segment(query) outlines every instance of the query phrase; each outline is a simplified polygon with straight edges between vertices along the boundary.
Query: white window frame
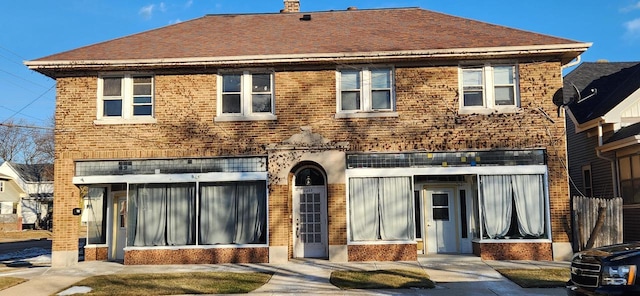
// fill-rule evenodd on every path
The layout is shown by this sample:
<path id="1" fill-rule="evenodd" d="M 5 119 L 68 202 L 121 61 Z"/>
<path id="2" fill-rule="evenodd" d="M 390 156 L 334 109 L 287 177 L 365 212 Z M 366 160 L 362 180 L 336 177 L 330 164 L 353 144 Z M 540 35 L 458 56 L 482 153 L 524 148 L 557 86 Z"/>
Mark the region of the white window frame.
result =
<path id="1" fill-rule="evenodd" d="M 98 78 L 97 99 L 96 107 L 97 111 L 95 124 L 110 124 L 143 123 L 156 123 L 155 115 L 156 107 L 155 84 L 155 75 L 148 73 L 139 73 L 106 73 L 100 74 Z M 121 96 L 119 97 L 122 101 L 122 111 L 121 116 L 104 116 L 104 101 L 108 99 L 108 97 L 103 96 L 104 78 L 109 78 L 111 77 L 122 78 L 121 85 Z M 134 115 L 134 105 L 141 105 L 134 103 L 134 77 L 151 77 L 151 115 Z"/>
<path id="2" fill-rule="evenodd" d="M 367 117 L 397 117 L 396 106 L 395 79 L 395 67 L 386 65 L 371 67 L 359 66 L 338 68 L 336 71 L 336 118 Z M 372 92 L 378 89 L 372 88 L 372 71 L 376 70 L 388 70 L 390 75 L 390 87 L 385 89 L 390 92 L 390 103 L 391 105 L 389 109 L 372 109 Z M 360 92 L 360 109 L 356 110 L 342 110 L 342 72 L 359 72 L 360 78 L 360 82 L 359 89 L 352 89 Z"/>
<path id="3" fill-rule="evenodd" d="M 513 113 L 519 111 L 520 107 L 519 75 L 517 63 L 512 63 L 503 62 L 499 63 L 469 64 L 463 64 L 459 66 L 459 109 L 461 114 L 470 114 L 474 113 L 483 114 L 488 114 L 497 111 L 501 113 Z M 468 70 L 480 70 L 482 73 L 482 84 L 475 87 L 482 89 L 482 98 L 483 102 L 482 106 L 465 106 L 464 97 L 464 72 Z M 514 105 L 497 105 L 495 98 L 495 91 L 496 87 L 504 87 L 509 86 L 513 87 L 514 101 Z M 513 71 L 513 84 L 496 84 L 494 80 L 494 69 L 499 67 L 512 67 Z"/>
<path id="4" fill-rule="evenodd" d="M 244 70 L 240 71 L 229 71 L 219 72 L 217 76 L 217 115 L 214 121 L 248 121 L 271 120 L 277 120 L 275 105 L 275 74 L 273 70 Z M 240 103 L 241 107 L 240 113 L 223 113 L 223 77 L 226 75 L 241 75 Z M 271 112 L 253 112 L 252 107 L 252 94 L 265 94 L 270 92 L 253 92 L 253 75 L 258 75 L 261 74 L 266 74 L 270 75 Z"/>

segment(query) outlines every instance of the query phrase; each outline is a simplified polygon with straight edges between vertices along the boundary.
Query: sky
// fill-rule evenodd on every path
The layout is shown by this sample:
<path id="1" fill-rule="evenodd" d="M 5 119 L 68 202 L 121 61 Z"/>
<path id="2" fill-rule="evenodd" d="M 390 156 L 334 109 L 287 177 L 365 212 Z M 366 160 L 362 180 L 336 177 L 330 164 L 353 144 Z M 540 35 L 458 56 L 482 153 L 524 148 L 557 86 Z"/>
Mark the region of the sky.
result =
<path id="1" fill-rule="evenodd" d="M 54 113 L 55 103 L 55 81 L 27 68 L 22 62 L 89 45 L 174 24 L 210 14 L 263 13 L 277 13 L 284 7 L 282 0 L 56 0 L 2 0 L 0 4 L 0 125 L 11 120 L 34 126 L 49 126 Z M 618 61 L 640 61 L 640 0 L 547 0 L 525 1 L 490 0 L 406 0 L 301 0 L 301 11 L 306 12 L 334 10 L 343 10 L 352 6 L 363 9 L 410 7 L 418 7 L 452 15 L 578 41 L 594 43 L 582 56 L 582 62 L 594 62 L 599 60 Z"/>

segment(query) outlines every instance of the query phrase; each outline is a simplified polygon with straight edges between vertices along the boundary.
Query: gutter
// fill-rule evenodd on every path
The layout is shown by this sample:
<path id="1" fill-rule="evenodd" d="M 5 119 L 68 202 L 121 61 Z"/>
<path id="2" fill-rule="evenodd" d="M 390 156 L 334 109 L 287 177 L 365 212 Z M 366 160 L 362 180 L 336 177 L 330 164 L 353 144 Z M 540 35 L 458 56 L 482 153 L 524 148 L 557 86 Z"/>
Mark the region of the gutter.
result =
<path id="1" fill-rule="evenodd" d="M 143 66 L 147 67 L 164 66 L 202 66 L 233 65 L 268 64 L 315 62 L 346 62 L 366 60 L 370 61 L 415 58 L 462 58 L 485 57 L 500 55 L 523 55 L 572 53 L 586 51 L 593 43 L 574 43 L 568 44 L 524 46 L 447 49 L 397 51 L 369 52 L 341 53 L 297 54 L 286 54 L 216 57 L 170 58 L 146 59 L 104 60 L 65 60 L 27 61 L 23 63 L 33 70 L 39 70 L 73 68 L 98 68 L 107 66 L 118 67 L 138 67 Z"/>
<path id="2" fill-rule="evenodd" d="M 613 192 L 615 197 L 619 196 L 617 172 L 617 168 L 616 161 L 617 160 L 603 156 L 601 151 L 601 147 L 603 147 L 603 138 L 602 125 L 602 121 L 599 121 L 598 124 L 597 128 L 598 134 L 598 146 L 596 149 L 596 154 L 598 158 L 609 161 L 611 164 L 611 170 L 613 186 Z"/>

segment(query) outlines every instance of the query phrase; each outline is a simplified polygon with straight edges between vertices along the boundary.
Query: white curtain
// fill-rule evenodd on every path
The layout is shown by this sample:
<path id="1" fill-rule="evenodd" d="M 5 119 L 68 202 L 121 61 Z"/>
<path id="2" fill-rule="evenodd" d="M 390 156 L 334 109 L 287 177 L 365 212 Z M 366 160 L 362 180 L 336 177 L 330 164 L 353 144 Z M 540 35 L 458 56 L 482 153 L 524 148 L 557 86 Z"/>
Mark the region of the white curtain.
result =
<path id="1" fill-rule="evenodd" d="M 349 199 L 351 239 L 355 241 L 386 240 L 412 240 L 414 235 L 413 196 L 411 189 L 411 177 L 386 177 L 384 178 L 351 178 L 349 185 Z"/>
<path id="2" fill-rule="evenodd" d="M 263 236 L 266 226 L 266 188 L 264 182 L 252 182 L 248 183 L 223 183 L 202 185 L 200 191 L 200 244 L 244 244 L 265 242 Z"/>
<path id="3" fill-rule="evenodd" d="M 519 231 L 521 235 L 537 237 L 542 236 L 545 232 L 544 226 L 545 216 L 545 203 L 543 191 L 543 182 L 542 175 L 512 175 L 512 180 Z"/>
<path id="4" fill-rule="evenodd" d="M 172 184 L 167 186 L 167 245 L 187 245 L 195 243 L 194 239 L 195 221 L 194 217 L 195 211 L 195 186 L 188 184 Z"/>
<path id="5" fill-rule="evenodd" d="M 200 244 L 232 244 L 235 236 L 236 206 L 235 198 L 236 194 L 236 188 L 235 184 L 227 183 L 221 183 L 202 186 L 200 190 L 201 197 L 200 206 Z"/>
<path id="6" fill-rule="evenodd" d="M 378 239 L 378 235 L 380 226 L 380 222 L 378 218 L 378 178 L 350 178 L 349 188 L 350 224 L 351 237 L 353 241 L 361 241 L 374 240 Z"/>
<path id="7" fill-rule="evenodd" d="M 379 179 L 380 235 L 382 240 L 411 240 L 414 232 L 413 227 L 414 222 L 413 215 L 413 201 L 411 191 L 411 179 L 407 177 L 388 177 Z"/>
<path id="8" fill-rule="evenodd" d="M 512 208 L 512 194 L 511 177 L 508 175 L 497 175 L 495 176 L 481 176 L 482 210 L 484 223 L 486 232 L 490 238 L 503 238 L 508 232 L 511 224 Z"/>
<path id="9" fill-rule="evenodd" d="M 137 207 L 136 214 L 136 229 L 134 241 L 134 246 L 161 246 L 166 245 L 166 240 L 165 233 L 167 212 L 166 211 L 166 190 L 164 185 L 147 185 L 138 185 L 135 198 Z"/>
<path id="10" fill-rule="evenodd" d="M 235 238 L 235 243 L 240 244 L 259 243 L 266 225 L 264 225 L 266 221 L 266 190 L 264 182 L 253 182 L 255 183 L 238 184 L 237 209 L 237 224 Z"/>

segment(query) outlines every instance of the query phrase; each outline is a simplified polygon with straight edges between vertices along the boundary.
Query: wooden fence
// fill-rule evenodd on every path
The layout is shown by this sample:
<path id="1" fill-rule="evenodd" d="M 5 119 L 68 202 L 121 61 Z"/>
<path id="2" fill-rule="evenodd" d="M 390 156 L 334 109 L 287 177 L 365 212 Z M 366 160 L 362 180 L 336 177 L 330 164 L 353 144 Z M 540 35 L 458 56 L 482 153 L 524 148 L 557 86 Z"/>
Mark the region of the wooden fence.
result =
<path id="1" fill-rule="evenodd" d="M 618 243 L 622 243 L 623 237 L 623 205 L 622 198 L 600 198 L 573 196 L 573 202 L 574 248 L 581 250 Z"/>

